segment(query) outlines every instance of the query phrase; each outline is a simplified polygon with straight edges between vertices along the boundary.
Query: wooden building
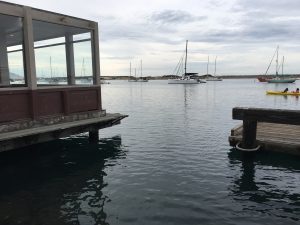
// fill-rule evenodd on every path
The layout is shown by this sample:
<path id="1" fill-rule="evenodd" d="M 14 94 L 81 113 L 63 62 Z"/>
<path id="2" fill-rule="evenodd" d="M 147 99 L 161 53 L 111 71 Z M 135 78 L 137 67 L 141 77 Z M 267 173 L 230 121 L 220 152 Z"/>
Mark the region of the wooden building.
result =
<path id="1" fill-rule="evenodd" d="M 126 116 L 118 114 L 108 114 L 102 109 L 101 98 L 98 24 L 95 22 L 20 5 L 0 1 L 0 151 L 7 150 L 58 138 L 81 132 L 89 131 L 91 137 L 97 138 L 98 129 L 116 124 Z M 83 82 L 82 77 L 93 78 L 87 79 Z"/>

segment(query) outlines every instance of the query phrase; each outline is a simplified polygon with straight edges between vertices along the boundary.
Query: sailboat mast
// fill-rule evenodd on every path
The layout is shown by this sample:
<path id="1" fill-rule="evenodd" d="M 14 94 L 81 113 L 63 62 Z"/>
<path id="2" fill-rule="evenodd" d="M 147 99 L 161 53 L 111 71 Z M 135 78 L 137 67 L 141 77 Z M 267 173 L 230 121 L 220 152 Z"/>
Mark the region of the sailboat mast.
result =
<path id="1" fill-rule="evenodd" d="M 208 55 L 207 68 L 207 74 L 208 76 L 209 64 L 209 57 Z"/>
<path id="2" fill-rule="evenodd" d="M 187 61 L 187 52 L 188 40 L 186 40 L 186 45 L 185 58 L 185 69 L 184 67 L 185 70 L 184 75 L 186 75 L 186 71 Z"/>
<path id="3" fill-rule="evenodd" d="M 276 55 L 277 53 L 276 64 L 276 77 L 278 74 L 278 56 L 279 46 L 277 46 L 277 51 Z"/>
<path id="4" fill-rule="evenodd" d="M 284 57 L 283 55 L 282 64 L 282 74 L 283 76 L 283 71 L 284 61 Z"/>
<path id="5" fill-rule="evenodd" d="M 142 76 L 142 59 L 140 63 L 141 63 L 141 78 Z"/>
<path id="6" fill-rule="evenodd" d="M 131 61 L 130 64 L 130 72 L 129 70 L 130 74 L 130 79 L 131 77 Z"/>
<path id="7" fill-rule="evenodd" d="M 214 77 L 216 74 L 216 63 L 217 57 L 216 55 L 215 62 L 215 66 L 214 73 Z"/>

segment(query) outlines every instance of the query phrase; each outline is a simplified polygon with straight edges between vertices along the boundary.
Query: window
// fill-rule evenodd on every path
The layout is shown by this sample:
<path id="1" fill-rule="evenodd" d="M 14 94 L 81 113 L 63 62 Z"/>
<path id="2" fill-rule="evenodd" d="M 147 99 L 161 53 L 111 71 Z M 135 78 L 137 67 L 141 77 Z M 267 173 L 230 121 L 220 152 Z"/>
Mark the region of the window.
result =
<path id="1" fill-rule="evenodd" d="M 24 58 L 23 49 L 23 22 L 22 18 L 0 14 L 0 87 L 15 86 L 25 86 Z"/>
<path id="2" fill-rule="evenodd" d="M 74 54 L 75 70 L 75 74 L 76 84 L 88 83 L 92 84 L 93 69 L 92 62 L 91 38 L 90 33 L 89 32 L 86 34 L 78 35 L 74 35 L 74 47 Z"/>
<path id="3" fill-rule="evenodd" d="M 91 32 L 87 29 L 78 28 L 34 20 L 33 19 L 34 42 L 35 56 L 37 79 L 37 85 L 48 85 L 83 84 L 92 84 L 93 70 L 91 40 Z"/>

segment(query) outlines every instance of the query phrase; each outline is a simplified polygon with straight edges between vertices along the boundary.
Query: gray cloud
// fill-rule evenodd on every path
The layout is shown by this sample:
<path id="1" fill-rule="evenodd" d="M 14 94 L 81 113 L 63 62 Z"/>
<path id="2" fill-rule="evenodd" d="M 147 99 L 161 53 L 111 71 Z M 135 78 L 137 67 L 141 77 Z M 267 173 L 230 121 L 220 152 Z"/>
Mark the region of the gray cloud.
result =
<path id="1" fill-rule="evenodd" d="M 198 21 L 206 19 L 206 17 L 204 16 L 195 16 L 185 11 L 179 10 L 163 10 L 165 11 L 155 12 L 149 17 L 149 20 L 155 23 L 164 24 L 175 24 L 188 23 L 196 21 Z"/>
<path id="2" fill-rule="evenodd" d="M 235 9 L 238 10 L 242 11 L 249 10 L 257 10 L 258 8 L 266 12 L 271 14 L 280 13 L 294 12 L 298 13 L 299 11 L 300 5 L 300 1 L 298 0 L 275 0 L 277 1 L 271 0 L 250 0 L 252 1 L 246 0 L 239 0 L 236 2 Z"/>
<path id="3" fill-rule="evenodd" d="M 274 14 L 268 11 L 258 10 L 252 10 L 254 11 L 249 11 L 244 14 L 240 22 L 241 26 L 240 34 L 243 38 L 247 40 L 258 41 L 270 41 L 268 40 L 277 41 L 287 41 L 298 40 L 300 36 L 300 30 L 298 29 L 298 25 L 300 22 L 300 17 L 295 17 L 291 14 Z"/>

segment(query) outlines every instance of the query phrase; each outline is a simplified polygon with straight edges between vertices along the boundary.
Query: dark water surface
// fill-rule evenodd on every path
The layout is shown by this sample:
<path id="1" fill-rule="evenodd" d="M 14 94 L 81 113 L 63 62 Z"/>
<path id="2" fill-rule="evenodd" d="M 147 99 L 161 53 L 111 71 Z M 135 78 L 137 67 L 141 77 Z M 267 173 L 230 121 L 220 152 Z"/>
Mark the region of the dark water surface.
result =
<path id="1" fill-rule="evenodd" d="M 299 109 L 300 101 L 297 97 L 265 96 L 265 90 L 297 89 L 297 84 L 281 85 L 256 83 L 252 80 L 223 80 L 225 81 L 194 85 L 168 85 L 166 81 L 151 81 L 147 83 L 135 83 L 124 81 L 116 81 L 102 87 L 103 106 L 109 112 L 118 112 L 129 115 L 120 125 L 100 131 L 100 140 L 98 144 L 89 144 L 85 134 L 7 153 L 1 154 L 0 161 L 0 224 L 82 224 L 131 224 L 135 225 L 170 224 L 300 224 L 300 168 L 299 157 L 270 153 L 259 153 L 254 156 L 245 156 L 231 149 L 228 143 L 228 138 L 231 128 L 240 123 L 231 119 L 232 106 L 246 106 Z"/>

